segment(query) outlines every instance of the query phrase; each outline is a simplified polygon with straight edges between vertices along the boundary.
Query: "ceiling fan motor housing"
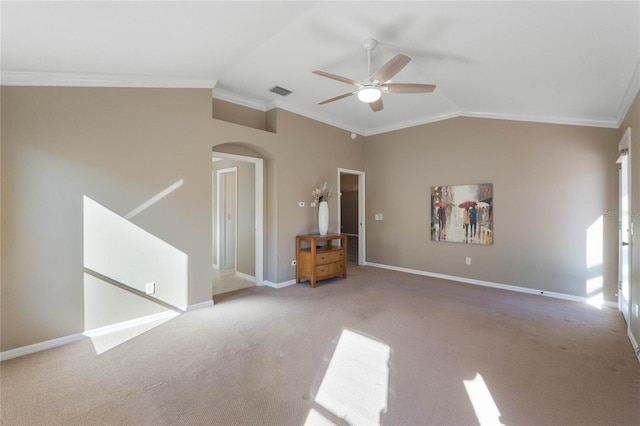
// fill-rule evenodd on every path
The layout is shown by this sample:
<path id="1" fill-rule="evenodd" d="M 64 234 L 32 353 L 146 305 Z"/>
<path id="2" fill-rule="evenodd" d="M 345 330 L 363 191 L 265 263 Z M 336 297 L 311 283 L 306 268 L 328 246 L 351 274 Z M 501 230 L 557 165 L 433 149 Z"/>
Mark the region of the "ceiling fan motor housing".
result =
<path id="1" fill-rule="evenodd" d="M 364 49 L 369 50 L 373 50 L 378 44 L 377 40 L 373 39 L 367 39 L 365 40 L 364 40 L 362 45 Z"/>
<path id="2" fill-rule="evenodd" d="M 359 100 L 366 103 L 376 102 L 381 96 L 381 91 L 378 85 L 374 83 L 369 83 L 362 86 L 358 91 L 357 95 Z"/>

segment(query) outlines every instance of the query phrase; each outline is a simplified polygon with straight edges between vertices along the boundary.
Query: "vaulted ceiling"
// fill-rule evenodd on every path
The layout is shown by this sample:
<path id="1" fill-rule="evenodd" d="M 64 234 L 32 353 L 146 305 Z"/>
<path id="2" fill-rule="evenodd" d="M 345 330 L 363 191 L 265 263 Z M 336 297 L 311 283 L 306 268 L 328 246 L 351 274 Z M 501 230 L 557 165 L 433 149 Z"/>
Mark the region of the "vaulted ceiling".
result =
<path id="1" fill-rule="evenodd" d="M 119 87 L 212 87 L 214 97 L 260 109 L 283 108 L 360 134 L 368 135 L 457 116 L 498 118 L 609 127 L 617 127 L 640 87 L 640 1 L 510 2 L 414 2 L 295 2 L 291 1 L 229 2 L 16 2 L 4 1 L 0 4 L 2 85 L 114 86 Z M 419 94 L 383 93 L 384 109 L 375 113 L 354 95 L 322 106 L 317 102 L 353 90 L 354 86 L 311 73 L 319 69 L 357 80 L 367 79 L 367 55 L 361 44 L 370 37 L 380 42 L 372 52 L 372 72 L 401 51 L 413 59 L 394 77 L 392 82 L 436 84 L 435 92 Z M 284 97 L 268 91 L 277 85 L 293 92 Z"/>

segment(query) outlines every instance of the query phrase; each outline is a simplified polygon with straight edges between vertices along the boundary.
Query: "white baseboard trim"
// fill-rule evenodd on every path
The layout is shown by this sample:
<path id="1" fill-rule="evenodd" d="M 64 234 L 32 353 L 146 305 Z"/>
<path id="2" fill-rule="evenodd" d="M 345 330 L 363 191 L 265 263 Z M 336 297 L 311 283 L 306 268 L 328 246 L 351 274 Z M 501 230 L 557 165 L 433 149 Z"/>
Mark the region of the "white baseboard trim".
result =
<path id="1" fill-rule="evenodd" d="M 256 281 L 256 280 L 255 276 L 253 276 L 240 272 L 236 271 L 235 274 L 235 276 L 246 280 L 255 283 Z"/>
<path id="2" fill-rule="evenodd" d="M 627 330 L 627 334 L 637 359 L 640 363 L 640 346 L 635 338 L 635 337 L 631 331 L 631 330 L 628 326 Z"/>
<path id="3" fill-rule="evenodd" d="M 412 269 L 381 264 L 366 261 L 365 265 L 385 269 L 425 276 L 433 277 L 470 284 L 501 289 L 523 293 L 532 294 L 549 297 L 586 303 L 588 302 L 588 298 L 584 297 L 530 288 L 510 285 L 491 282 L 467 278 L 447 275 Z M 610 307 L 617 308 L 617 303 L 604 301 L 603 305 Z"/>
<path id="4" fill-rule="evenodd" d="M 263 286 L 266 286 L 278 289 L 281 288 L 296 284 L 296 280 L 295 279 L 280 283 L 274 283 L 267 280 L 263 280 Z"/>
<path id="5" fill-rule="evenodd" d="M 191 311 L 204 308 L 211 307 L 215 304 L 214 303 L 213 300 L 208 300 L 203 302 L 192 305 L 187 306 L 185 310 L 187 311 Z"/>
<path id="6" fill-rule="evenodd" d="M 70 343 L 76 342 L 89 337 L 94 337 L 126 329 L 131 327 L 171 318 L 181 314 L 173 309 L 158 313 L 89 330 L 84 332 L 58 338 L 17 348 L 6 351 L 0 352 L 0 362 L 10 359 L 30 354 L 64 345 Z M 213 300 L 206 301 L 179 309 L 184 312 L 213 306 Z"/>
<path id="7" fill-rule="evenodd" d="M 180 314 L 181 313 L 171 310 L 162 312 L 113 324 L 85 331 L 83 334 L 88 337 L 96 337 L 128 329 L 132 327 L 146 324 L 157 321 L 167 320 Z"/>
<path id="8" fill-rule="evenodd" d="M 3 361 L 18 357 L 53 348 L 67 344 L 79 341 L 86 338 L 81 332 L 77 334 L 75 334 L 54 339 L 25 346 L 6 351 L 0 352 L 0 361 Z"/>

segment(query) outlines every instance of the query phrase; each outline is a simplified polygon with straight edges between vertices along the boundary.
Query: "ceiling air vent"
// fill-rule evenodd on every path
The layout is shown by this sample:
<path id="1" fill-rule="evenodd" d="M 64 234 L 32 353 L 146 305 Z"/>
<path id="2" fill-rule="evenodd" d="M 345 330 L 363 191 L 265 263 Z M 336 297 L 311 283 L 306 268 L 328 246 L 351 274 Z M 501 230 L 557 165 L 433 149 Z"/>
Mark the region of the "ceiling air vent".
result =
<path id="1" fill-rule="evenodd" d="M 279 86 L 275 86 L 268 90 L 270 91 L 277 94 L 282 96 L 286 96 L 292 93 L 292 91 L 286 89 Z"/>

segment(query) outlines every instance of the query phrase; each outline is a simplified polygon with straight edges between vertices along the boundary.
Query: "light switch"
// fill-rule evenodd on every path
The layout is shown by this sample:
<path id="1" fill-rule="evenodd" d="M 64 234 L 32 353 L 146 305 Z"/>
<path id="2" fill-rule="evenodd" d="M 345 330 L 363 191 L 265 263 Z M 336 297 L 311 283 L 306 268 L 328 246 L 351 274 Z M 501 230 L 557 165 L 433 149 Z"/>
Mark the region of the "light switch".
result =
<path id="1" fill-rule="evenodd" d="M 375 220 L 378 221 L 382 221 L 383 219 L 383 214 L 379 213 L 377 214 L 375 214 Z"/>

